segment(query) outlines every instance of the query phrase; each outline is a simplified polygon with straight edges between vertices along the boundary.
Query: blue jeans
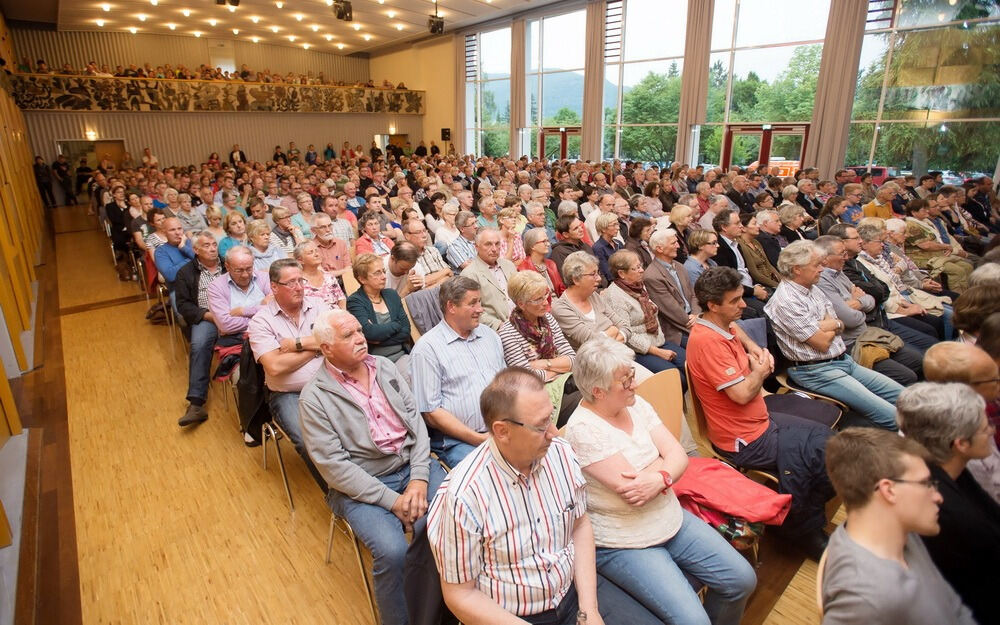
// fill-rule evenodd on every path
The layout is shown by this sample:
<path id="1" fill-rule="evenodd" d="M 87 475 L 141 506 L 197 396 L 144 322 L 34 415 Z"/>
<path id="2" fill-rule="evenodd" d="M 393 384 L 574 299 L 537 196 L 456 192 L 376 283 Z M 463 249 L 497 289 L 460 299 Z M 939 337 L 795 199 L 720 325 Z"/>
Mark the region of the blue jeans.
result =
<path id="1" fill-rule="evenodd" d="M 903 387 L 881 374 L 858 365 L 849 355 L 844 354 L 839 360 L 807 365 L 789 367 L 788 372 L 793 381 L 808 390 L 834 398 L 860 413 L 879 427 L 893 431 L 898 430 L 894 406 Z"/>
<path id="2" fill-rule="evenodd" d="M 605 625 L 662 625 L 661 621 L 623 589 L 598 572 L 596 587 L 598 609 Z M 566 595 L 557 607 L 538 614 L 520 617 L 532 625 L 578 625 L 577 615 L 579 611 L 579 602 L 575 585 L 571 584 Z"/>
<path id="3" fill-rule="evenodd" d="M 213 352 L 218 336 L 217 328 L 214 322 L 208 321 L 201 321 L 190 327 L 189 382 L 187 393 L 187 400 L 197 405 L 203 405 L 206 399 L 210 380 Z"/>
<path id="4" fill-rule="evenodd" d="M 669 342 L 665 342 L 659 348 L 670 350 L 676 353 L 674 360 L 670 361 L 651 354 L 640 354 L 636 353 L 635 361 L 655 374 L 666 369 L 678 369 L 680 374 L 682 388 L 683 392 L 687 392 L 687 385 L 685 373 L 686 350 L 679 345 Z"/>
<path id="5" fill-rule="evenodd" d="M 408 621 L 404 591 L 404 570 L 408 547 L 402 524 L 391 511 L 382 507 L 353 500 L 332 489 L 327 495 L 327 502 L 333 512 L 346 519 L 357 536 L 372 554 L 374 589 L 381 624 L 386 625 L 406 625 Z M 398 471 L 378 478 L 385 486 L 398 493 L 402 493 L 410 482 L 410 466 L 406 465 Z M 445 477 L 444 469 L 431 458 L 427 494 L 429 504 Z M 414 535 L 425 530 L 426 514 L 413 526 Z"/>
<path id="6" fill-rule="evenodd" d="M 298 403 L 299 397 L 299 392 L 283 392 L 269 391 L 268 405 L 273 419 L 287 435 L 295 450 L 305 462 L 308 469 L 325 493 L 328 489 L 328 484 L 315 467 L 310 458 L 302 440 Z"/>
<path id="7" fill-rule="evenodd" d="M 642 549 L 620 549 L 598 548 L 596 554 L 598 572 L 622 588 L 665 623 L 736 625 L 740 623 L 746 602 L 756 585 L 756 576 L 750 564 L 711 527 L 687 511 L 683 511 L 683 521 L 680 529 L 674 537 L 662 544 Z M 703 606 L 684 574 L 689 574 L 710 587 Z"/>
<path id="8" fill-rule="evenodd" d="M 462 441 L 435 432 L 436 435 L 431 435 L 431 449 L 446 466 L 453 468 L 463 459 L 473 451 L 476 447 Z"/>

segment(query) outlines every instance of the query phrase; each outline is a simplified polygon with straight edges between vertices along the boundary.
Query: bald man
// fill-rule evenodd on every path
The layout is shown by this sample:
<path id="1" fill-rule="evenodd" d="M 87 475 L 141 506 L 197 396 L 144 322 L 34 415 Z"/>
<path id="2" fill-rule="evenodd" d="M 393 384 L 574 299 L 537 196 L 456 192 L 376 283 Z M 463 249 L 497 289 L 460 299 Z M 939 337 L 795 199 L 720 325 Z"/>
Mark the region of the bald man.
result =
<path id="1" fill-rule="evenodd" d="M 988 404 L 997 400 L 1000 395 L 1000 368 L 990 355 L 982 349 L 972 344 L 953 342 L 941 342 L 929 348 L 924 357 L 923 368 L 926 380 L 936 382 L 960 382 L 971 386 Z M 968 463 L 967 468 L 982 488 L 996 501 L 1000 504 L 1000 454 L 990 435 L 993 449 L 991 455 L 981 460 L 972 460 Z"/>

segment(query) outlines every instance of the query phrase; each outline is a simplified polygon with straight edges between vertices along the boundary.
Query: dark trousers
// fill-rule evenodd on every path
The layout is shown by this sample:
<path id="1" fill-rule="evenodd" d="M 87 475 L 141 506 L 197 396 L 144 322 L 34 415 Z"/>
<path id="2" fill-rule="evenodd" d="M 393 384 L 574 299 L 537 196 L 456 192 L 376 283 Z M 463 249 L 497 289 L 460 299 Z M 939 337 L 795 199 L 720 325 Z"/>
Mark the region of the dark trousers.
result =
<path id="1" fill-rule="evenodd" d="M 925 329 L 926 331 L 916 328 L 909 323 L 899 323 L 899 319 L 895 319 L 889 320 L 886 329 L 900 337 L 906 345 L 915 349 L 922 354 L 939 341 L 935 336 L 932 328 L 910 318 L 907 318 Z"/>
<path id="2" fill-rule="evenodd" d="M 922 351 L 904 344 L 900 349 L 893 353 L 888 358 L 875 363 L 871 369 L 888 377 L 903 386 L 908 386 L 915 383 L 923 378 L 922 365 L 923 355 Z M 847 345 L 848 353 L 852 351 L 854 344 Z"/>
<path id="3" fill-rule="evenodd" d="M 39 190 L 39 192 L 46 207 L 54 207 L 56 203 L 51 182 L 44 182 L 36 180 L 36 184 Z"/>
<path id="4" fill-rule="evenodd" d="M 822 530 L 826 523 L 825 504 L 835 494 L 826 472 L 825 461 L 825 443 L 834 432 L 821 424 L 789 414 L 770 412 L 770 425 L 761 436 L 735 453 L 715 449 L 719 454 L 739 467 L 749 469 L 758 469 L 776 473 L 779 481 L 778 492 L 792 495 L 791 509 L 782 526 L 783 531 L 790 537 L 797 537 L 813 531 Z"/>
<path id="5" fill-rule="evenodd" d="M 634 598 L 608 579 L 598 574 L 597 579 L 597 595 L 599 612 L 606 625 L 662 625 L 660 621 Z M 519 617 L 533 625 L 576 625 L 579 608 L 577 592 L 571 583 L 569 591 L 557 607 L 534 615 Z"/>
<path id="6" fill-rule="evenodd" d="M 892 319 L 890 323 L 894 322 L 929 335 L 939 341 L 943 339 L 944 331 L 943 321 L 940 317 L 924 314 L 926 315 L 904 316 Z"/>

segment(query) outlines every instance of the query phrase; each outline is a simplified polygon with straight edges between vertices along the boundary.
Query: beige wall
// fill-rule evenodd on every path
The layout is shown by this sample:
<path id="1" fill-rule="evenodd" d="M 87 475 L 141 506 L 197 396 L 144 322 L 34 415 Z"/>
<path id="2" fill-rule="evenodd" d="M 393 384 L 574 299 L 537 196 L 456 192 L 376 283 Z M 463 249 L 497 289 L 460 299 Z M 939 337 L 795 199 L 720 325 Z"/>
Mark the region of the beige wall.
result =
<path id="1" fill-rule="evenodd" d="M 414 44 L 405 49 L 370 57 L 370 74 L 377 82 L 387 78 L 396 84 L 403 82 L 410 88 L 424 90 L 427 94 L 422 136 L 425 141 L 435 140 L 440 146 L 440 128 L 451 128 L 453 138 L 460 131 L 455 126 L 455 62 L 454 37 L 446 36 Z"/>

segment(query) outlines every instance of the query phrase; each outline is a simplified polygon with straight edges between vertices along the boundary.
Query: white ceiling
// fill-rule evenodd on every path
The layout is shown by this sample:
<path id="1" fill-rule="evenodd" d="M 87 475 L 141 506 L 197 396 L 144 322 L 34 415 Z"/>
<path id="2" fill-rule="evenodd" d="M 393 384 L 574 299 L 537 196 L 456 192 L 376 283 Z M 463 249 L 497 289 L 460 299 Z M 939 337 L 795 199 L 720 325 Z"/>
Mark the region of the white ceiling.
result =
<path id="1" fill-rule="evenodd" d="M 427 20 L 434 11 L 434 2 L 427 0 L 352 0 L 353 22 L 337 21 L 327 0 L 242 0 L 233 12 L 211 0 L 63 0 L 59 2 L 58 30 L 128 32 L 133 28 L 139 33 L 172 35 L 223 38 L 299 47 L 339 54 L 369 52 L 429 36 Z M 444 19 L 447 32 L 560 0 L 438 0 L 439 13 Z"/>

